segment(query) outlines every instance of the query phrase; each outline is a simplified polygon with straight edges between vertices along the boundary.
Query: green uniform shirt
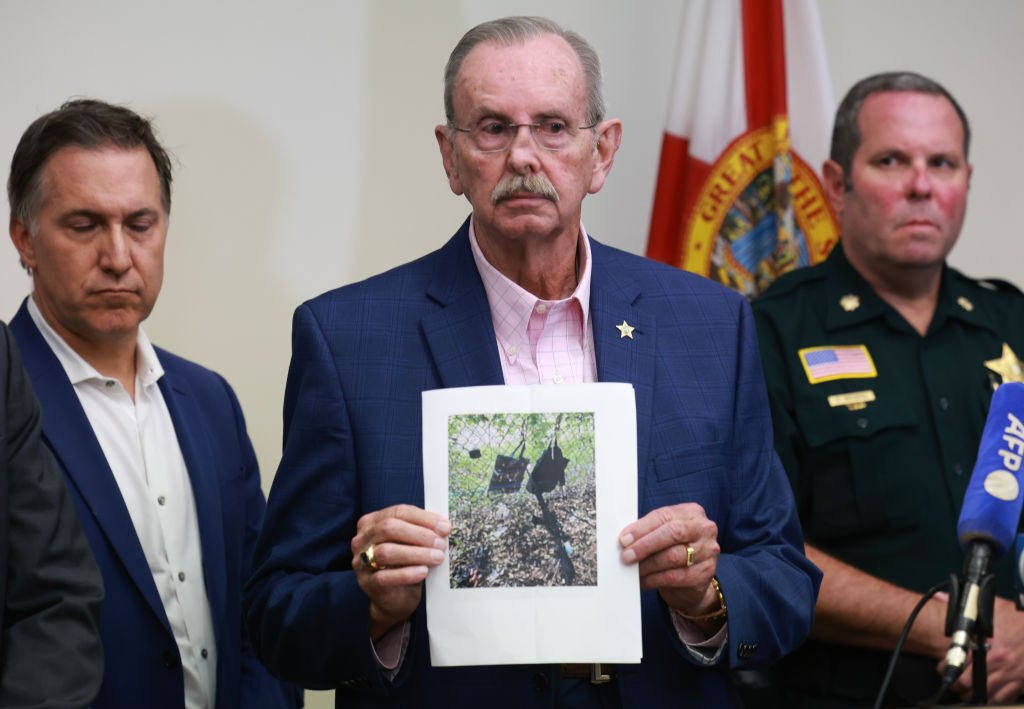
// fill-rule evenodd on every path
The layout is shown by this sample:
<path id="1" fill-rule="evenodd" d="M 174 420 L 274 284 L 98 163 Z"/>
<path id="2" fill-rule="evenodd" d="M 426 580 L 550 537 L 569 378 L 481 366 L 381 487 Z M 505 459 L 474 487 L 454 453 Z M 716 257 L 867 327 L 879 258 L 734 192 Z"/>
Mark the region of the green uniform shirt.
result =
<path id="1" fill-rule="evenodd" d="M 991 360 L 1012 379 L 1017 354 L 1024 354 L 1024 295 L 1008 284 L 975 281 L 945 267 L 936 312 L 926 334 L 922 337 L 891 307 L 879 298 L 848 262 L 840 245 L 822 265 L 793 272 L 778 280 L 753 306 L 775 429 L 775 445 L 791 481 L 807 541 L 857 568 L 919 593 L 961 571 L 963 556 L 955 533 L 961 505 L 973 466 L 994 385 L 1004 378 L 985 365 Z M 1011 553 L 996 563 L 998 594 L 1012 596 Z"/>

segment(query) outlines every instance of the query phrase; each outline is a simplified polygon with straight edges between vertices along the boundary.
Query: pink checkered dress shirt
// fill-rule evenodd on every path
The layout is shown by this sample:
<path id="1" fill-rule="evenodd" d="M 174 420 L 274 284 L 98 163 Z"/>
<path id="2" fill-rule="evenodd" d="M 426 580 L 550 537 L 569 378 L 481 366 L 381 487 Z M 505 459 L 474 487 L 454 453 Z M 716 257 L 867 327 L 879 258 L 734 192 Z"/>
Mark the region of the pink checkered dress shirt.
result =
<path id="1" fill-rule="evenodd" d="M 593 329 L 589 314 L 591 273 L 591 252 L 584 226 L 580 225 L 581 237 L 578 244 L 580 275 L 576 289 L 570 297 L 558 301 L 541 300 L 506 277 L 487 261 L 479 247 L 471 218 L 469 235 L 473 256 L 484 285 L 492 316 L 505 384 L 539 384 L 586 383 L 598 381 L 593 342 Z"/>

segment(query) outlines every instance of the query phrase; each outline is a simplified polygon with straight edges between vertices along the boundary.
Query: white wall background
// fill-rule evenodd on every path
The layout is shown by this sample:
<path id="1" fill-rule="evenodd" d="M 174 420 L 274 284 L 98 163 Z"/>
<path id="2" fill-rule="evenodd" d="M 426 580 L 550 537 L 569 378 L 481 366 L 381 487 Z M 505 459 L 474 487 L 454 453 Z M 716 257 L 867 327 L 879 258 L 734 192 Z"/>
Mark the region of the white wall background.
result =
<path id="1" fill-rule="evenodd" d="M 684 3 L 674 0 L 523 0 L 513 5 L 495 0 L 242 2 L 122 0 L 0 1 L 0 173 L 5 181 L 15 144 L 30 121 L 75 95 L 124 103 L 155 118 L 159 133 L 177 160 L 164 290 L 146 329 L 158 344 L 220 371 L 236 386 L 268 487 L 280 454 L 280 411 L 290 348 L 290 314 L 296 305 L 315 294 L 404 262 L 444 243 L 468 212 L 468 204 L 449 193 L 431 129 L 442 120 L 441 71 L 450 49 L 465 30 L 481 21 L 510 13 L 544 14 L 587 36 L 603 58 L 609 114 L 623 118 L 625 136 L 608 183 L 584 208 L 588 229 L 601 240 L 637 253 L 644 252 L 663 124 Z M 1015 0 L 857 0 L 820 0 L 824 31 L 837 98 L 856 80 L 875 71 L 912 68 L 940 80 L 961 100 L 972 122 L 974 175 L 967 220 L 951 262 L 971 275 L 997 276 L 1020 282 L 1024 243 L 1012 221 L 1024 151 L 1024 92 L 1020 91 L 1019 68 L 1024 65 L 1024 4 Z M 0 246 L 0 319 L 9 320 L 30 288 L 12 246 Z M 309 693 L 310 708 L 333 706 L 328 693 Z M 7 223 L 7 200 L 2 200 L 0 223 Z"/>

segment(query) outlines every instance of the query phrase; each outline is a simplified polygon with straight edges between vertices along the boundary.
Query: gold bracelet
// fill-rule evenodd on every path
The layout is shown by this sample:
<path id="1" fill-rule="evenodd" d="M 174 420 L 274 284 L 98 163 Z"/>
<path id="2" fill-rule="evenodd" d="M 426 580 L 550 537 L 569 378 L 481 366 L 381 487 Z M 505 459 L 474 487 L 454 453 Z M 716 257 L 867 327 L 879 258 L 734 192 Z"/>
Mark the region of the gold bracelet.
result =
<path id="1" fill-rule="evenodd" d="M 712 576 L 711 583 L 717 594 L 720 607 L 716 610 L 708 613 L 697 615 L 688 615 L 678 610 L 673 608 L 674 612 L 684 619 L 697 621 L 700 620 L 709 620 L 727 616 L 727 610 L 725 600 L 717 576 Z"/>

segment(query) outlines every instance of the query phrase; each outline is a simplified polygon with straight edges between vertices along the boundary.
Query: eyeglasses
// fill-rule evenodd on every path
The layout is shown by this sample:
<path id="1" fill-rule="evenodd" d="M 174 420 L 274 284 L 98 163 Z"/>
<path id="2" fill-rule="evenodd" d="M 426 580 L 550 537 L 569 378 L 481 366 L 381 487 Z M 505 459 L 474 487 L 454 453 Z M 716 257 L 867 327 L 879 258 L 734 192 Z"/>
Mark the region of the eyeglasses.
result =
<path id="1" fill-rule="evenodd" d="M 597 124 L 572 128 L 564 120 L 551 118 L 535 123 L 519 124 L 492 119 L 485 119 L 472 128 L 462 128 L 451 126 L 455 131 L 468 134 L 471 143 L 476 150 L 483 153 L 501 152 L 507 149 L 514 139 L 520 127 L 529 127 L 536 144 L 549 151 L 559 151 L 569 148 L 580 131 L 595 128 Z"/>

